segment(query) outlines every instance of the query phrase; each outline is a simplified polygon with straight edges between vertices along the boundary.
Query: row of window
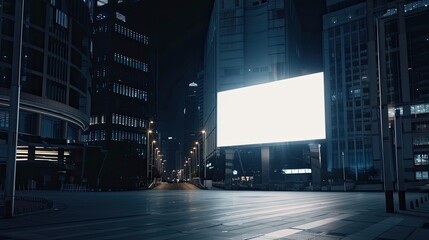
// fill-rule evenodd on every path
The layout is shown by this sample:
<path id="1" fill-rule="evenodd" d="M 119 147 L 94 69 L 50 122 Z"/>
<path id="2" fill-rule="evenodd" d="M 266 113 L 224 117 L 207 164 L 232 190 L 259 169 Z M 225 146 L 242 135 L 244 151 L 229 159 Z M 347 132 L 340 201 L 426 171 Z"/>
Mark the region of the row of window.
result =
<path id="1" fill-rule="evenodd" d="M 93 77 L 95 78 L 106 77 L 106 69 L 104 68 L 102 69 L 97 69 L 94 71 L 94 75 Z"/>
<path id="2" fill-rule="evenodd" d="M 104 141 L 106 137 L 106 133 L 105 130 L 96 130 L 94 131 L 90 131 L 88 135 L 83 135 L 83 142 Z"/>
<path id="3" fill-rule="evenodd" d="M 428 180 L 429 178 L 429 176 L 428 171 L 416 171 L 416 175 L 415 176 L 416 180 Z"/>
<path id="4" fill-rule="evenodd" d="M 112 114 L 112 122 L 113 124 L 117 124 L 125 126 L 136 127 L 144 128 L 145 126 L 145 120 L 143 119 L 129 116 L 113 113 Z"/>
<path id="5" fill-rule="evenodd" d="M 146 72 L 148 72 L 148 64 L 138 60 L 134 59 L 130 57 L 125 56 L 118 53 L 114 53 L 114 61 L 116 62 L 132 68 Z"/>
<path id="6" fill-rule="evenodd" d="M 427 104 L 420 104 L 411 106 L 411 110 L 410 108 L 411 114 L 420 114 L 429 113 L 429 103 L 425 103 Z"/>
<path id="7" fill-rule="evenodd" d="M 115 32 L 132 39 L 143 44 L 148 45 L 149 39 L 148 37 L 136 32 L 125 27 L 115 23 Z M 107 29 L 106 30 L 107 32 Z"/>
<path id="8" fill-rule="evenodd" d="M 116 141 L 128 141 L 135 142 L 139 144 L 144 144 L 146 139 L 146 138 L 145 134 L 141 133 L 133 132 L 118 130 L 112 130 L 112 133 L 111 140 Z"/>
<path id="9" fill-rule="evenodd" d="M 429 145 L 429 138 L 427 135 L 426 137 L 422 136 L 424 137 L 417 137 L 413 139 L 413 145 L 416 146 L 420 146 Z"/>
<path id="10" fill-rule="evenodd" d="M 429 103 L 424 103 L 426 104 L 419 104 L 410 106 L 410 110 L 411 114 L 422 114 L 429 113 Z M 394 108 L 390 108 L 388 109 L 388 113 L 389 117 L 394 117 L 397 109 L 398 111 L 399 109 L 401 117 L 403 114 L 403 107 L 398 107 Z"/>
<path id="11" fill-rule="evenodd" d="M 117 83 L 113 83 L 113 92 L 118 94 L 133 98 L 138 98 L 136 99 L 147 101 L 147 92 L 140 89 Z"/>
<path id="12" fill-rule="evenodd" d="M 56 10 L 56 23 L 65 28 L 68 28 L 68 16 L 63 12 L 57 9 Z"/>
<path id="13" fill-rule="evenodd" d="M 91 116 L 90 119 L 90 125 L 103 124 L 105 123 L 105 117 L 103 113 L 102 115 L 98 116 L 99 115 Z"/>
<path id="14" fill-rule="evenodd" d="M 428 7 L 429 3 L 429 0 L 421 0 L 419 1 L 413 2 L 405 4 L 404 5 L 404 12 L 407 12 L 412 11 L 419 8 Z M 395 7 L 396 8 L 391 8 L 386 10 L 386 12 L 381 16 L 385 17 L 395 15 L 398 13 L 398 9 Z"/>

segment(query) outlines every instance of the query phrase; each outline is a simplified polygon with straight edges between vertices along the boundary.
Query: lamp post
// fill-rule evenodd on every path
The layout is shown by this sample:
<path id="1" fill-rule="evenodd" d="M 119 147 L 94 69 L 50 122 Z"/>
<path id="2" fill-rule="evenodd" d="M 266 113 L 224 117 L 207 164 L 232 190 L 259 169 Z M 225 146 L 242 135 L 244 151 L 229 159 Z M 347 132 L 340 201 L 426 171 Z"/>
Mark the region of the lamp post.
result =
<path id="1" fill-rule="evenodd" d="M 187 169 L 188 161 L 185 161 L 184 168 L 184 182 L 188 181 L 187 180 Z M 189 170 L 189 165 L 188 167 L 188 172 Z"/>
<path id="2" fill-rule="evenodd" d="M 199 142 L 197 141 L 194 143 L 196 144 L 196 148 L 197 154 L 196 153 L 197 158 L 198 174 L 198 175 L 201 181 L 201 164 L 200 151 Z"/>
<path id="3" fill-rule="evenodd" d="M 191 149 L 190 154 L 190 164 L 189 162 L 190 170 L 190 180 L 192 177 L 192 172 L 194 171 L 193 166 L 193 153 L 194 153 Z"/>
<path id="4" fill-rule="evenodd" d="M 203 151 L 204 171 L 204 182 L 205 184 L 206 176 L 206 170 L 207 166 L 206 161 L 206 132 L 207 131 L 203 130 L 201 131 L 204 137 L 203 136 L 204 146 Z"/>
<path id="5" fill-rule="evenodd" d="M 343 175 L 343 183 L 344 191 L 346 191 L 346 184 L 345 169 L 345 162 L 344 157 L 345 159 L 344 152 L 342 152 L 342 159 Z"/>
<path id="6" fill-rule="evenodd" d="M 16 17 L 14 26 L 15 36 L 15 40 L 13 46 L 13 57 L 12 62 L 14 67 L 12 71 L 10 91 L 9 120 L 7 156 L 4 197 L 4 216 L 11 219 L 14 215 L 15 194 L 16 176 L 16 156 L 18 140 L 20 93 L 20 88 L 22 53 L 23 20 L 24 12 L 24 0 L 15 1 L 15 15 Z"/>
<path id="7" fill-rule="evenodd" d="M 147 146 L 146 156 L 147 166 L 147 175 L 146 173 L 147 180 L 149 180 L 150 168 L 150 154 L 149 150 L 150 152 L 149 145 L 150 137 L 150 133 L 152 133 L 152 131 L 150 128 L 152 123 L 153 125 L 153 121 L 151 121 L 148 123 L 147 134 L 146 144 Z"/>
<path id="8" fill-rule="evenodd" d="M 155 179 L 154 178 L 154 144 L 156 144 L 156 140 L 153 140 L 151 144 L 151 156 L 150 160 L 151 164 L 151 180 Z"/>

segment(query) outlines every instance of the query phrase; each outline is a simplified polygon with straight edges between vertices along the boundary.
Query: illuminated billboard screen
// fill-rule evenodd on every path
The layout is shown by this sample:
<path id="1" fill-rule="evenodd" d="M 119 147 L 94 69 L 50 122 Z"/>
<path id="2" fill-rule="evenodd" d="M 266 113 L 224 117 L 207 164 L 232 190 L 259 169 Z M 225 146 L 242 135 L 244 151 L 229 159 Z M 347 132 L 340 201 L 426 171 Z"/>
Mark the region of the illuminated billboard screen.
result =
<path id="1" fill-rule="evenodd" d="M 322 72 L 313 74 L 246 87 L 220 92 L 217 93 L 217 147 L 221 147 L 289 142 L 324 139 L 326 138 L 325 125 L 324 81 Z"/>

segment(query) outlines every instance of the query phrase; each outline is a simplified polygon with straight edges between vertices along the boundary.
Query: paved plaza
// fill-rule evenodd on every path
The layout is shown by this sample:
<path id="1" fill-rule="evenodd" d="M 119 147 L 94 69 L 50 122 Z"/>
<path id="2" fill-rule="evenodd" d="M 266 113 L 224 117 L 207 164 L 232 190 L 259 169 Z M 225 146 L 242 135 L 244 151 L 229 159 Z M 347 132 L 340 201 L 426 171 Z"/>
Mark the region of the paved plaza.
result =
<path id="1" fill-rule="evenodd" d="M 17 216 L 11 219 L 0 219 L 0 239 L 165 239 L 282 239 L 413 239 L 420 240 L 429 239 L 429 201 L 424 200 L 429 194 L 417 193 L 407 193 L 407 202 L 418 200 L 420 206 L 412 210 L 385 213 L 384 192 L 293 192 L 198 190 L 148 190 L 144 191 L 114 192 L 72 192 L 38 191 L 27 193 L 54 200 L 54 209 Z"/>

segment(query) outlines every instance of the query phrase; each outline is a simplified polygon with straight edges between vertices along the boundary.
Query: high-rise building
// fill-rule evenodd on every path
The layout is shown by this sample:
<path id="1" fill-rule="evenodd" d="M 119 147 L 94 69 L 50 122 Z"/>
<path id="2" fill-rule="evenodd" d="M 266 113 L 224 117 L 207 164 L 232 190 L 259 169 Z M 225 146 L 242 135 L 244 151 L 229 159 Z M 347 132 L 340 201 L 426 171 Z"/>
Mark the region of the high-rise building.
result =
<path id="1" fill-rule="evenodd" d="M 17 187 L 28 186 L 31 180 L 31 187 L 58 187 L 60 183 L 78 181 L 80 174 L 76 167 L 81 164 L 83 148 L 80 142 L 81 133 L 89 126 L 90 99 L 89 90 L 91 82 L 90 67 L 92 8 L 92 1 L 25 0 L 24 4 L 22 36 L 22 59 L 20 79 L 21 90 L 19 116 L 19 135 L 17 151 Z M 17 72 L 17 63 L 13 60 L 19 54 L 18 50 L 20 46 L 19 28 L 14 25 L 22 15 L 17 2 L 13 0 L 5 0 L 1 2 L 0 15 L 1 20 L 0 65 L 0 167 L 7 155 L 6 147 L 7 134 L 10 122 L 10 107 L 11 85 L 13 72 Z M 0 181 L 4 181 L 1 173 Z"/>
<path id="2" fill-rule="evenodd" d="M 155 89 L 154 72 L 155 66 L 151 64 L 151 40 L 142 30 L 139 17 L 135 10 L 139 3 L 135 1 L 110 1 L 98 0 L 94 12 L 94 33 L 93 38 L 94 42 L 93 65 L 92 104 L 90 123 L 90 128 L 87 135 L 88 145 L 99 146 L 104 150 L 105 156 L 103 162 L 103 167 L 97 166 L 100 170 L 98 184 L 108 184 L 119 183 L 118 179 L 129 185 L 135 178 L 146 178 L 151 171 L 152 164 L 146 162 L 152 157 L 151 150 L 152 141 L 156 140 L 155 131 L 150 131 L 155 125 L 151 122 L 155 113 Z"/>
<path id="3" fill-rule="evenodd" d="M 393 172 L 393 182 L 398 177 L 408 185 L 428 181 L 429 160 L 428 156 L 429 144 L 429 132 L 427 127 L 429 107 L 429 98 L 427 86 L 429 86 L 429 67 L 427 61 L 429 45 L 428 24 L 429 9 L 427 0 L 420 1 L 327 1 L 327 13 L 324 17 L 324 57 L 327 104 L 328 171 L 345 167 L 349 173 L 349 178 L 357 180 L 380 179 L 383 175 L 383 164 Z"/>
<path id="4" fill-rule="evenodd" d="M 307 71 L 302 63 L 301 46 L 301 23 L 294 1 L 282 0 L 269 1 L 265 0 L 246 1 L 242 0 L 218 0 L 214 3 L 207 35 L 205 51 L 203 127 L 205 131 L 205 153 L 203 157 L 208 159 L 209 168 L 215 170 L 213 178 L 219 179 L 223 178 L 222 172 L 226 164 L 218 157 L 220 153 L 216 147 L 216 92 L 274 81 L 301 75 Z M 244 170 L 243 164 L 236 162 L 237 170 L 245 179 L 251 179 L 262 172 L 260 162 L 251 163 L 258 154 L 256 149 L 248 149 L 242 153 L 243 160 L 246 156 L 250 159 L 242 162 L 248 165 L 248 170 Z M 245 176 L 244 171 L 251 172 L 251 176 Z"/>

